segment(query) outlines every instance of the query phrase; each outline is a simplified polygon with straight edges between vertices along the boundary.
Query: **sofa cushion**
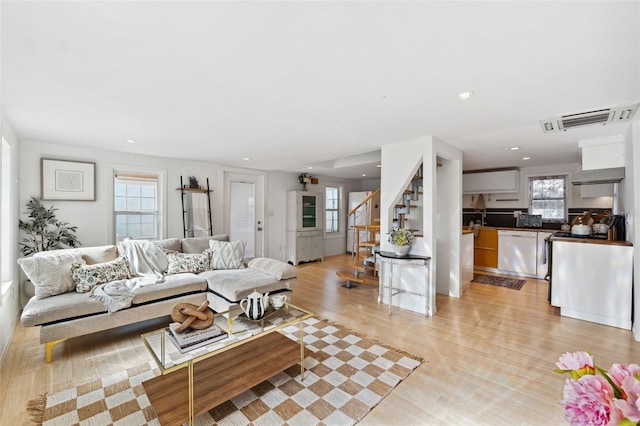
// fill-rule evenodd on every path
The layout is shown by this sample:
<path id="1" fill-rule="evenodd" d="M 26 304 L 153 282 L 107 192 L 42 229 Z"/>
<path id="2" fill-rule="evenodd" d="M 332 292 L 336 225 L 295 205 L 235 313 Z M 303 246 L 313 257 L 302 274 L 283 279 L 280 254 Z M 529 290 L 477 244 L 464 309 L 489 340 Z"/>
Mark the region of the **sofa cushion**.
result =
<path id="1" fill-rule="evenodd" d="M 73 264 L 71 268 L 71 275 L 76 285 L 76 292 L 89 292 L 94 286 L 112 281 L 132 278 L 128 262 L 125 257 L 119 257 L 113 261 L 90 265 Z"/>
<path id="2" fill-rule="evenodd" d="M 204 272 L 198 275 L 207 280 L 209 290 L 231 302 L 235 303 L 246 297 L 255 290 L 262 293 L 283 289 L 293 290 L 297 279 L 279 280 L 272 276 L 250 268 L 236 270 L 217 270 Z"/>
<path id="3" fill-rule="evenodd" d="M 79 318 L 96 314 L 102 314 L 106 311 L 104 304 L 97 299 L 91 297 L 89 293 L 82 293 L 72 292 L 44 299 L 31 298 L 24 308 L 21 317 L 22 326 L 35 326 L 75 318 Z M 133 301 L 133 305 L 138 305 L 191 293 L 205 292 L 207 288 L 207 281 L 194 274 L 182 274 L 178 275 L 167 276 L 165 282 L 141 287 L 136 290 L 136 295 Z M 171 314 L 169 309 L 167 312 L 159 312 L 158 316 Z"/>
<path id="4" fill-rule="evenodd" d="M 286 279 L 298 277 L 298 270 L 294 266 L 282 261 L 269 258 L 261 257 L 253 259 L 248 263 L 248 267 L 261 272 L 269 274 L 278 279 Z"/>
<path id="5" fill-rule="evenodd" d="M 246 241 L 238 241 L 230 242 L 224 241 L 212 240 L 208 242 L 211 250 L 211 269 L 238 269 L 243 266 L 243 262 L 246 244 Z"/>
<path id="6" fill-rule="evenodd" d="M 44 298 L 69 292 L 75 290 L 76 284 L 73 280 L 71 274 L 71 267 L 74 263 L 84 265 L 85 263 L 78 249 L 72 249 L 70 250 L 41 252 L 47 254 L 18 259 L 18 263 L 34 286 L 35 290 L 35 296 L 39 298 Z"/>
<path id="7" fill-rule="evenodd" d="M 155 241 L 153 242 L 166 252 L 171 251 L 181 252 L 182 250 L 181 240 L 177 238 L 168 238 L 170 239 L 166 239 Z"/>
<path id="8" fill-rule="evenodd" d="M 168 252 L 167 255 L 168 262 L 167 275 L 190 272 L 191 273 L 199 273 L 210 269 L 211 251 L 208 249 L 200 253 L 188 253 Z"/>
<path id="9" fill-rule="evenodd" d="M 102 263 L 114 260 L 118 257 L 118 251 L 116 245 L 103 245 L 105 246 L 85 247 L 73 248 L 35 253 L 34 257 L 48 256 L 49 254 L 54 252 L 58 254 L 71 253 L 78 251 L 81 255 L 85 262 L 89 265 Z"/>
<path id="10" fill-rule="evenodd" d="M 43 299 L 39 299 L 33 296 L 24 307 L 21 317 L 21 322 L 23 326 L 36 326 L 62 320 L 100 313 L 104 313 L 105 309 L 103 303 L 96 299 L 90 297 L 90 293 L 84 293 L 70 292 Z"/>
<path id="11" fill-rule="evenodd" d="M 141 304 L 161 299 L 169 298 L 188 293 L 205 292 L 207 289 L 207 281 L 198 275 L 191 273 L 180 273 L 182 274 L 167 275 L 164 282 L 151 285 L 142 286 L 135 291 L 135 296 L 132 302 L 133 305 Z M 170 311 L 165 314 L 170 314 Z"/>
<path id="12" fill-rule="evenodd" d="M 201 253 L 209 248 L 209 240 L 229 241 L 229 235 L 225 234 L 221 234 L 219 235 L 204 237 L 194 237 L 184 238 L 181 240 L 182 252 L 185 253 Z"/>

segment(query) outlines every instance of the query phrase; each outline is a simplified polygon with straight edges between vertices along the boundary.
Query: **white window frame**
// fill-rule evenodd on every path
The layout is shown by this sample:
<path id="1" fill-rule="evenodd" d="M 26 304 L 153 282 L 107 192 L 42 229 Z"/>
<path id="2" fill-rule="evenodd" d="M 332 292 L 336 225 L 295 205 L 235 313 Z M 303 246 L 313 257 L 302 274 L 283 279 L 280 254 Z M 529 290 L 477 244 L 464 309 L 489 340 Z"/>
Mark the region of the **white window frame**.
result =
<path id="1" fill-rule="evenodd" d="M 132 174 L 149 175 L 157 177 L 157 221 L 156 225 L 157 239 L 163 239 L 167 233 L 166 228 L 167 226 L 166 221 L 167 203 L 166 190 L 167 186 L 166 179 L 167 172 L 163 169 L 148 168 L 125 165 L 110 165 L 111 173 L 111 182 L 108 189 L 108 200 L 110 212 L 112 217 L 109 224 L 108 231 L 108 237 L 115 245 L 117 238 L 115 200 L 115 181 L 117 173 Z"/>
<path id="2" fill-rule="evenodd" d="M 335 235 L 340 233 L 340 227 L 341 219 L 340 221 L 341 201 L 342 198 L 341 193 L 341 188 L 336 185 L 327 185 L 324 189 L 324 206 L 325 212 L 324 216 L 325 234 L 328 235 Z M 329 231 L 327 228 L 327 222 L 328 212 L 335 212 L 336 221 L 337 229 L 334 231 Z M 337 191 L 337 208 L 329 208 L 328 197 L 328 192 L 326 191 L 330 189 Z"/>
<path id="3" fill-rule="evenodd" d="M 549 173 L 551 174 L 528 176 L 528 210 L 530 214 L 535 214 L 532 207 L 534 199 L 533 198 L 533 182 L 537 180 L 556 179 L 563 179 L 564 183 L 564 194 L 563 201 L 564 205 L 562 218 L 549 218 L 543 216 L 542 221 L 550 223 L 563 223 L 567 221 L 568 215 L 569 189 L 569 175 L 562 173 Z M 551 200 L 558 200 L 561 198 L 541 198 L 542 200 L 546 199 Z"/>
<path id="4" fill-rule="evenodd" d="M 344 211 L 345 207 L 345 183 L 331 182 L 327 181 L 322 187 L 322 195 L 323 205 L 322 218 L 323 234 L 325 239 L 342 238 L 346 237 L 345 229 L 346 229 L 345 223 L 346 219 L 346 215 Z M 326 187 L 334 188 L 338 188 L 338 198 L 339 196 L 338 205 L 338 232 L 326 232 L 326 212 L 327 208 L 326 203 Z"/>

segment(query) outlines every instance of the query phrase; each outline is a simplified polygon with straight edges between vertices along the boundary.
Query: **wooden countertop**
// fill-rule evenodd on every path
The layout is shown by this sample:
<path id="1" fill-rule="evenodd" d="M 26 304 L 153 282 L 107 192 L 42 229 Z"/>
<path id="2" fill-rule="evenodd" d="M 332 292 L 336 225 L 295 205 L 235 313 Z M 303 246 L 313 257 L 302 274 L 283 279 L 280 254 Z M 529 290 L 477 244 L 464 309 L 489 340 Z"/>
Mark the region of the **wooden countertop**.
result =
<path id="1" fill-rule="evenodd" d="M 577 237 L 568 237 L 554 236 L 549 238 L 552 241 L 558 241 L 578 243 L 591 244 L 609 245 L 628 246 L 633 246 L 633 244 L 627 241 L 610 240 L 602 239 L 583 238 Z"/>
<path id="2" fill-rule="evenodd" d="M 466 234 L 472 234 L 473 232 L 473 230 L 467 229 L 462 229 L 462 233 L 463 235 Z"/>
<path id="3" fill-rule="evenodd" d="M 550 238 L 554 241 L 562 241 L 580 243 L 593 244 L 610 245 L 633 246 L 633 244 L 627 241 L 619 241 L 578 237 L 565 237 L 555 236 Z M 480 230 L 497 230 L 529 231 L 540 232 L 560 232 L 556 229 L 540 228 L 519 228 L 501 227 L 481 226 Z M 466 225 L 463 229 L 463 233 L 474 232 Z"/>

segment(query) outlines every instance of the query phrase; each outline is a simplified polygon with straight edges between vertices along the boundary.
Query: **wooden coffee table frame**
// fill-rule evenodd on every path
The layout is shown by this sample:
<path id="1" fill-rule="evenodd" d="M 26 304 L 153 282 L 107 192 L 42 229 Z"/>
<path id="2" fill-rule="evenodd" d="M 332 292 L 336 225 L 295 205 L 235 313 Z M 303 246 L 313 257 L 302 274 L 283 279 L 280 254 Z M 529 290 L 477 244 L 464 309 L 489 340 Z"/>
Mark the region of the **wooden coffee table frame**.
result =
<path id="1" fill-rule="evenodd" d="M 294 365 L 300 363 L 301 379 L 304 379 L 304 362 L 303 321 L 314 314 L 292 305 L 286 304 L 287 313 L 292 308 L 303 314 L 287 320 L 271 328 L 265 329 L 262 323 L 260 331 L 250 336 L 168 367 L 159 359 L 149 340 L 164 333 L 164 329 L 142 334 L 143 341 L 153 356 L 161 371 L 161 375 L 141 383 L 162 425 L 181 425 L 187 420 L 191 426 L 196 415 L 209 410 Z M 300 324 L 298 343 L 276 331 L 296 323 Z M 215 315 L 225 315 L 229 320 L 229 326 L 237 318 L 227 312 Z M 166 345 L 172 345 L 167 340 Z"/>

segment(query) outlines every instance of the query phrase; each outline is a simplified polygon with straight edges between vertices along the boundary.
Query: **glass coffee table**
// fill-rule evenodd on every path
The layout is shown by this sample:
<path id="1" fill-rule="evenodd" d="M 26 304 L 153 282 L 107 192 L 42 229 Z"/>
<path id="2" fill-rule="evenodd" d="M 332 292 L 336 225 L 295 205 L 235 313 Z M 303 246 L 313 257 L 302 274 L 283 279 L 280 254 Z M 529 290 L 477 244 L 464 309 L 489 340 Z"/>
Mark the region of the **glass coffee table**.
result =
<path id="1" fill-rule="evenodd" d="M 228 311 L 215 314 L 214 322 L 228 333 L 228 337 L 190 351 L 182 353 L 167 337 L 165 328 L 143 334 L 142 339 L 160 369 L 161 375 L 143 382 L 146 393 L 162 425 L 182 425 L 186 420 L 192 425 L 195 415 L 213 408 L 295 364 L 300 363 L 301 378 L 304 378 L 303 320 L 311 317 L 313 313 L 286 302 L 278 311 L 270 307 L 262 319 L 255 321 L 248 319 L 237 305 Z M 297 323 L 299 327 L 297 341 L 276 332 Z"/>

